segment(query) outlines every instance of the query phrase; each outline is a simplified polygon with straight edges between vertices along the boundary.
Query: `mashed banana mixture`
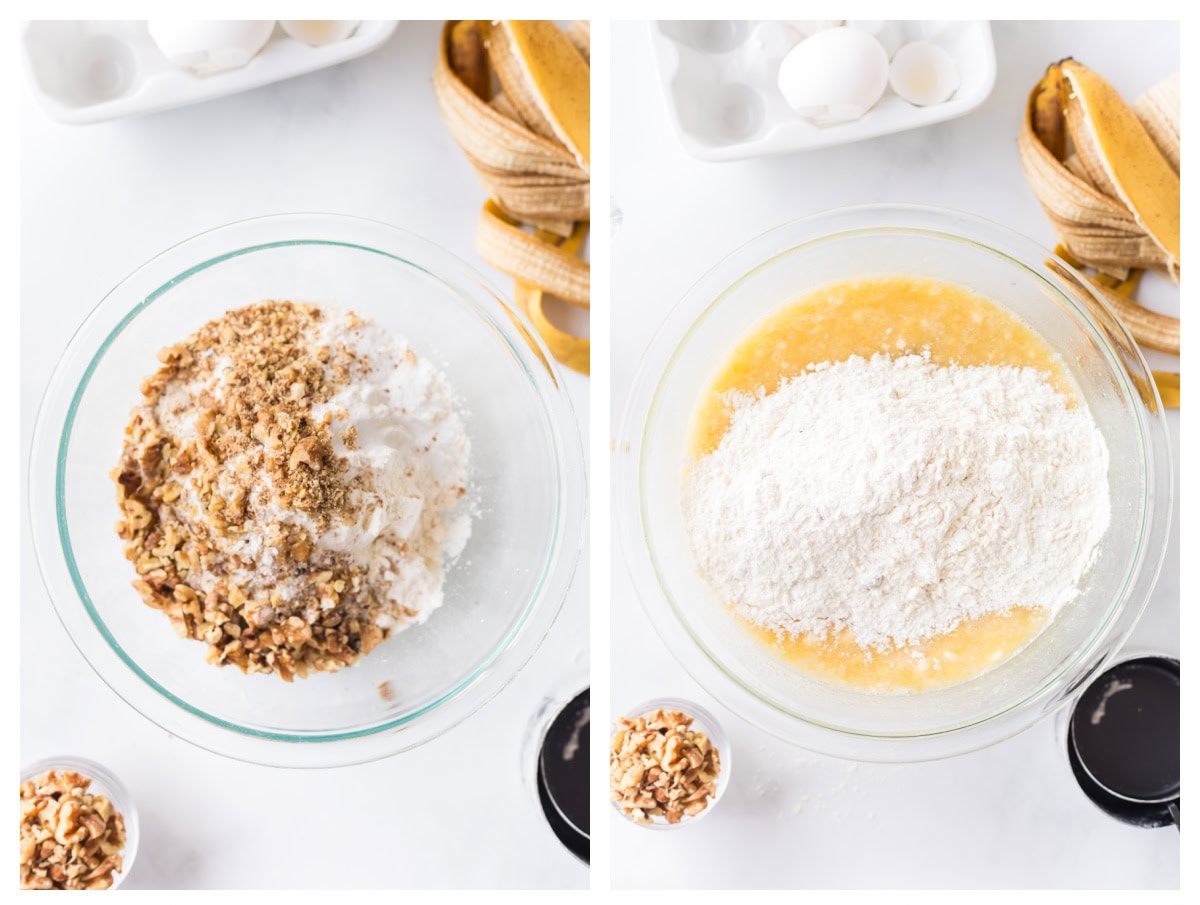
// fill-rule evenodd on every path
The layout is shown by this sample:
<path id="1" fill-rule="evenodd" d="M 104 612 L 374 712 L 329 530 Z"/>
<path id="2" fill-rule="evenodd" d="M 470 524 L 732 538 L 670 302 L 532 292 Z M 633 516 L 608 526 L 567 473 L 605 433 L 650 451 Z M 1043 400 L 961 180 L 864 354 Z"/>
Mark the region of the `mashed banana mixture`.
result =
<path id="1" fill-rule="evenodd" d="M 830 285 L 765 320 L 740 344 L 701 403 L 684 490 L 684 511 L 696 564 L 715 592 L 770 648 L 815 677 L 874 691 L 918 691 L 968 680 L 1015 655 L 1077 596 L 1110 520 L 1107 447 L 1064 364 L 1037 334 L 1008 311 L 958 286 L 898 275 Z"/>

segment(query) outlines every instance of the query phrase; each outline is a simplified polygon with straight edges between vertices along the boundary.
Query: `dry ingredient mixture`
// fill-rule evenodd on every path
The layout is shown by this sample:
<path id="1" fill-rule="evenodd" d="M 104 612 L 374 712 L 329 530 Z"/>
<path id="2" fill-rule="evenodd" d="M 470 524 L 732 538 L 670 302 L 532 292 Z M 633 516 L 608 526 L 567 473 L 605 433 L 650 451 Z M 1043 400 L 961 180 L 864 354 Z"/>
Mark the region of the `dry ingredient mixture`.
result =
<path id="1" fill-rule="evenodd" d="M 674 825 L 705 810 L 716 793 L 716 780 L 720 770 L 719 753 L 705 734 L 691 729 L 694 718 L 680 711 L 659 709 L 650 714 L 634 718 L 620 717 L 610 745 L 610 798 L 636 823 L 651 824 L 657 816 Z"/>
<path id="2" fill-rule="evenodd" d="M 34 779 L 22 782 L 20 788 L 20 884 L 22 889 L 108 889 L 123 866 L 122 852 L 126 841 L 124 819 L 107 797 L 89 792 L 92 779 L 75 772 L 51 770 Z"/>
<path id="3" fill-rule="evenodd" d="M 166 613 L 179 636 L 205 641 L 209 662 L 291 678 L 350 665 L 395 631 L 424 620 L 442 601 L 443 562 L 460 553 L 470 533 L 470 515 L 459 501 L 466 494 L 469 442 L 445 379 L 430 362 L 374 324 L 349 313 L 286 301 L 268 301 L 229 312 L 158 355 L 163 367 L 142 383 L 143 403 L 132 412 L 120 465 L 113 472 L 123 517 L 116 527 L 139 577 L 134 584 L 147 604 Z"/>
<path id="4" fill-rule="evenodd" d="M 729 428 L 715 450 L 697 460 L 685 483 L 685 513 L 692 546 L 702 571 L 721 598 L 757 625 L 781 634 L 823 636 L 848 630 L 861 647 L 882 651 L 925 641 L 972 619 L 1020 605 L 1057 610 L 1074 599 L 1110 520 L 1107 447 L 1087 408 L 1056 391 L 1048 375 L 1035 369 L 1006 366 L 937 366 L 926 354 L 876 355 L 817 365 L 781 383 L 776 392 L 732 396 Z"/>

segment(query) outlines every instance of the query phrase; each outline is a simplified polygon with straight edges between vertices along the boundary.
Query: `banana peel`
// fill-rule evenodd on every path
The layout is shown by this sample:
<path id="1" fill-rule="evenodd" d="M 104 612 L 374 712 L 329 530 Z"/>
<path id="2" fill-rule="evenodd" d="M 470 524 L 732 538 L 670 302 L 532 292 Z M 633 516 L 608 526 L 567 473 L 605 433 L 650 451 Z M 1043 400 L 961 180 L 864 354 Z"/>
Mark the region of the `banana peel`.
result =
<path id="1" fill-rule="evenodd" d="M 590 307 L 590 270 L 587 264 L 562 248 L 540 240 L 537 235 L 525 232 L 517 221 L 505 213 L 493 199 L 485 203 L 481 213 L 477 238 L 477 250 L 488 263 L 513 277 L 531 282 L 563 300 L 585 308 Z"/>
<path id="2" fill-rule="evenodd" d="M 1134 112 L 1160 151 L 1178 175 L 1180 171 L 1180 132 L 1181 106 L 1180 73 L 1175 73 L 1157 84 L 1140 96 L 1133 105 Z"/>
<path id="3" fill-rule="evenodd" d="M 1063 79 L 1061 64 L 1053 64 L 1035 88 L 1029 100 L 1029 114 L 1033 132 L 1054 158 L 1059 161 L 1066 161 L 1068 154 L 1068 138 L 1064 116 L 1066 101 L 1066 87 Z"/>
<path id="4" fill-rule="evenodd" d="M 492 93 L 492 81 L 485 46 L 485 37 L 488 23 L 476 20 L 464 20 L 452 23 L 446 46 L 449 56 L 450 67 L 470 90 L 484 102 L 490 101 Z"/>
<path id="5" fill-rule="evenodd" d="M 1153 371 L 1154 380 L 1164 407 L 1169 408 L 1180 408 L 1180 374 L 1171 372 Z"/>
<path id="6" fill-rule="evenodd" d="M 1113 308 L 1122 322 L 1141 346 L 1174 355 L 1180 355 L 1180 333 L 1178 320 L 1139 305 L 1125 294 L 1100 282 L 1096 277 L 1088 276 L 1087 278 L 1098 295 Z"/>
<path id="7" fill-rule="evenodd" d="M 489 22 L 466 20 L 446 23 L 434 72 L 434 88 L 444 122 L 491 195 L 481 211 L 477 233 L 477 250 L 491 265 L 515 278 L 515 299 L 556 360 L 583 375 L 590 372 L 590 341 L 561 331 L 545 314 L 544 303 L 547 294 L 587 309 L 590 305 L 590 267 L 577 256 L 590 224 L 590 28 L 587 22 L 576 22 L 563 32 L 552 22 Z"/>
<path id="8" fill-rule="evenodd" d="M 1092 70 L 1071 58 L 1061 63 L 1062 78 L 1067 90 L 1064 117 L 1075 152 L 1094 185 L 1105 194 L 1122 202 L 1142 229 L 1165 252 L 1168 271 L 1178 275 L 1180 252 L 1180 177 L 1163 155 L 1133 110 L 1109 83 Z"/>
<path id="9" fill-rule="evenodd" d="M 1110 85 L 1081 64 L 1069 58 L 1051 65 L 1030 94 L 1018 139 L 1022 165 L 1028 180 L 1061 242 L 1056 252 L 1077 269 L 1091 268 L 1097 272 L 1087 278 L 1120 317 L 1137 341 L 1146 347 L 1179 354 L 1179 320 L 1143 308 L 1132 299 L 1142 273 L 1149 268 L 1162 271 L 1179 281 L 1178 231 L 1179 208 L 1178 177 L 1148 131 Z M 1136 155 L 1135 163 L 1108 164 L 1106 155 Z M 1131 133 L 1112 138 L 1114 128 Z"/>
<path id="10" fill-rule="evenodd" d="M 566 36 L 583 58 L 590 66 L 590 22 L 586 20 L 576 20 L 569 25 L 565 32 Z"/>
<path id="11" fill-rule="evenodd" d="M 1131 268 L 1160 269 L 1178 280 L 1178 263 L 1144 227 L 1135 213 L 1118 197 L 1106 193 L 1090 179 L 1077 149 L 1071 150 L 1067 111 L 1072 101 L 1067 95 L 1070 85 L 1066 75 L 1068 61 L 1052 65 L 1032 91 L 1018 138 L 1021 161 L 1027 178 L 1062 243 L 1078 258 L 1088 265 L 1123 279 Z M 1178 194 L 1173 202 L 1178 209 Z M 1156 149 L 1149 149 L 1161 159 Z"/>
<path id="12" fill-rule="evenodd" d="M 590 67 L 570 40 L 554 22 L 546 20 L 507 20 L 496 23 L 490 28 L 486 43 L 489 56 L 503 89 L 527 126 L 537 134 L 560 143 L 570 150 L 581 168 L 588 171 L 590 156 Z"/>
<path id="13" fill-rule="evenodd" d="M 555 358 L 566 367 L 585 375 L 590 375 L 590 340 L 576 336 L 561 330 L 549 320 L 544 309 L 545 291 L 527 280 L 517 279 L 515 286 L 515 300 L 529 318 Z M 558 246 L 559 251 L 572 256 L 577 254 L 588 231 L 588 225 L 580 222 L 569 236 L 564 239 L 546 231 L 540 231 L 534 235 L 537 241 Z"/>
<path id="14" fill-rule="evenodd" d="M 434 71 L 433 84 L 443 121 L 492 195 L 497 198 L 507 211 L 520 218 L 569 220 L 588 219 L 590 210 L 590 176 L 579 167 L 570 151 L 558 143 L 535 133 L 477 94 L 454 68 L 454 60 L 471 59 L 471 49 L 452 49 L 457 41 L 470 42 L 470 29 L 455 29 L 462 23 L 450 22 L 445 26 Z"/>

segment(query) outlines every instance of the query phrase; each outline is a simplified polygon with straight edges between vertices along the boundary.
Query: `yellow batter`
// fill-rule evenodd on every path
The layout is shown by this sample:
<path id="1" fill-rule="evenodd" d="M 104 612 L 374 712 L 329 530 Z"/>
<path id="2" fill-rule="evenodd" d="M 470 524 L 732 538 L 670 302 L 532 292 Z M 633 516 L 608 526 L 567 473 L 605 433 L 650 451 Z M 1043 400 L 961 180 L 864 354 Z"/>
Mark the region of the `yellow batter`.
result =
<path id="1" fill-rule="evenodd" d="M 1075 382 L 1046 342 L 1012 313 L 965 288 L 916 277 L 894 276 L 868 278 L 826 286 L 764 320 L 736 347 L 707 392 L 695 419 L 690 448 L 693 459 L 715 450 L 729 425 L 730 411 L 723 398 L 728 392 L 754 393 L 763 387 L 772 393 L 783 380 L 800 374 L 811 364 L 842 361 L 854 355 L 868 358 L 877 353 L 900 355 L 927 350 L 936 364 L 1029 366 L 1047 373 L 1055 388 L 1077 401 Z M 780 656 L 814 677 L 872 691 L 895 692 L 926 690 L 965 681 L 1013 656 L 1047 625 L 1049 611 L 1036 607 L 1018 607 L 970 621 L 922 644 L 881 652 L 860 647 L 848 631 L 829 638 L 778 636 L 743 619 L 748 629 Z"/>

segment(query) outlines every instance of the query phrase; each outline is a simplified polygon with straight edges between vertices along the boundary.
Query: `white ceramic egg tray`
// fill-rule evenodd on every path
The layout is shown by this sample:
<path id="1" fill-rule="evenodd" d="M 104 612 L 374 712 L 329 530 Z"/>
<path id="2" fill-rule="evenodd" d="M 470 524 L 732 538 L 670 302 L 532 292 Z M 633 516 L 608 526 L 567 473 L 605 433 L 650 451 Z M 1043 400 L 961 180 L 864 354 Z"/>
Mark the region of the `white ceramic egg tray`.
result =
<path id="1" fill-rule="evenodd" d="M 22 56 L 28 82 L 41 107 L 56 121 L 73 124 L 93 123 L 134 114 L 159 111 L 236 93 L 344 62 L 375 50 L 391 36 L 398 22 L 391 20 L 362 21 L 354 34 L 344 40 L 315 48 L 288 37 L 278 25 L 264 48 L 244 67 L 201 78 L 170 63 L 150 37 L 145 21 L 35 21 L 22 24 Z"/>
<path id="2" fill-rule="evenodd" d="M 889 23 L 889 57 L 902 44 L 921 39 L 944 47 L 955 58 L 961 81 L 956 93 L 945 103 L 923 107 L 911 105 L 888 88 L 880 101 L 859 120 L 827 126 L 812 125 L 789 107 L 777 85 L 779 62 L 792 44 L 777 22 L 744 21 L 660 21 L 649 24 L 671 120 L 687 152 L 703 160 L 722 161 L 815 149 L 862 140 L 945 121 L 966 114 L 982 104 L 993 88 L 996 72 L 995 53 L 988 21 L 909 21 Z"/>

